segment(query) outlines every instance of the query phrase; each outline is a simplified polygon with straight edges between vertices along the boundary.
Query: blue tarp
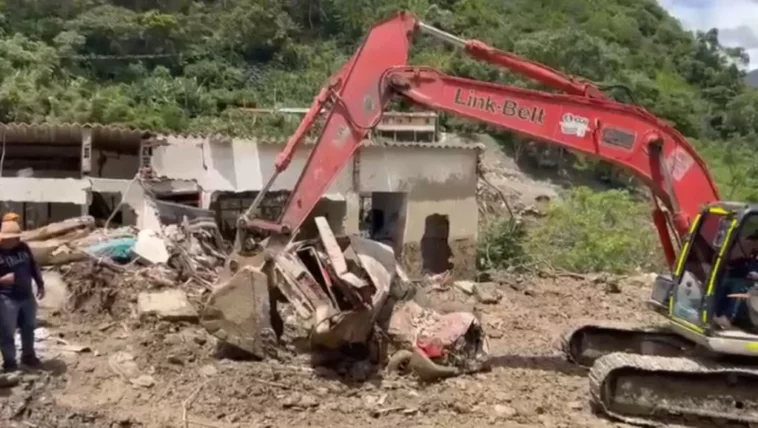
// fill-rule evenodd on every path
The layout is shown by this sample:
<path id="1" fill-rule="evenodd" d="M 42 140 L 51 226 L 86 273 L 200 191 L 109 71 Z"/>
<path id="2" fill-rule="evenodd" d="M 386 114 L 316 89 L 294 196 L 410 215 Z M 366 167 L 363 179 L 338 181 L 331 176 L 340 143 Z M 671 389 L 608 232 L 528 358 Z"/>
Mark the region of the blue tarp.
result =
<path id="1" fill-rule="evenodd" d="M 86 249 L 87 252 L 98 257 L 106 257 L 119 262 L 128 262 L 133 258 L 132 254 L 132 250 L 136 243 L 136 238 L 117 238 L 91 246 Z"/>

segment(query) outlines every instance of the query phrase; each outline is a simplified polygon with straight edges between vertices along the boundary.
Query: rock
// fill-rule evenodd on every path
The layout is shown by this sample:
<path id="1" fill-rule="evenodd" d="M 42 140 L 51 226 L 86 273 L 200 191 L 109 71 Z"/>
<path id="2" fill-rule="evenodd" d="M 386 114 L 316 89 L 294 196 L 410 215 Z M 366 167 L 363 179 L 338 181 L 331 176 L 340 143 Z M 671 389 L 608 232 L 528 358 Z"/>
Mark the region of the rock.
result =
<path id="1" fill-rule="evenodd" d="M 199 373 L 203 376 L 207 377 L 211 377 L 215 376 L 218 372 L 218 369 L 212 365 L 205 365 L 199 369 Z"/>
<path id="2" fill-rule="evenodd" d="M 129 353 L 123 351 L 119 351 L 111 355 L 108 360 L 109 365 L 114 372 L 119 375 L 128 379 L 136 378 L 140 375 L 139 368 L 134 360 L 134 356 Z"/>
<path id="3" fill-rule="evenodd" d="M 167 358 L 167 362 L 171 363 L 170 364 L 178 365 L 182 365 L 185 363 L 184 362 L 179 356 L 175 355 L 169 355 Z"/>
<path id="4" fill-rule="evenodd" d="M 313 408 L 318 407 L 319 404 L 316 398 L 311 395 L 307 394 L 304 394 L 300 399 L 298 403 L 297 404 L 298 407 L 305 408 Z"/>
<path id="5" fill-rule="evenodd" d="M 657 275 L 654 273 L 642 273 L 640 274 L 634 275 L 624 279 L 621 284 L 625 287 L 639 287 L 646 288 L 651 286 L 655 281 Z"/>
<path id="6" fill-rule="evenodd" d="M 133 355 L 127 352 L 120 351 L 111 355 L 108 360 L 108 364 L 113 372 L 134 385 L 142 387 L 149 388 L 155 385 L 155 381 L 153 377 L 142 373 L 136 363 Z"/>
<path id="7" fill-rule="evenodd" d="M 155 385 L 155 381 L 153 377 L 149 375 L 141 375 L 137 377 L 129 380 L 131 383 L 137 386 L 148 388 L 149 388 Z"/>
<path id="8" fill-rule="evenodd" d="M 281 405 L 284 409 L 289 409 L 294 407 L 299 403 L 300 399 L 300 395 L 296 393 L 293 393 L 293 394 L 286 397 L 282 400 L 280 401 Z"/>
<path id="9" fill-rule="evenodd" d="M 15 373 L 4 373 L 0 375 L 0 388 L 10 388 L 15 386 L 19 384 L 21 378 L 19 374 Z"/>
<path id="10" fill-rule="evenodd" d="M 539 420 L 542 425 L 542 426 L 549 427 L 553 427 L 557 426 L 557 424 L 555 420 L 551 417 L 543 414 L 544 415 L 539 415 L 537 419 Z"/>
<path id="11" fill-rule="evenodd" d="M 158 292 L 143 292 L 138 295 L 138 312 L 142 315 L 154 315 L 162 319 L 173 321 L 197 321 L 198 317 L 197 312 L 188 299 L 186 294 L 182 291 L 178 289 L 169 289 Z"/>
<path id="12" fill-rule="evenodd" d="M 472 281 L 462 280 L 458 281 L 453 282 L 454 287 L 458 288 L 460 290 L 469 295 L 473 294 L 476 283 Z"/>
<path id="13" fill-rule="evenodd" d="M 45 298 L 39 302 L 40 312 L 54 312 L 64 309 L 68 299 L 68 288 L 66 283 L 60 273 L 55 271 L 44 271 L 42 275 L 45 285 Z"/>
<path id="14" fill-rule="evenodd" d="M 494 413 L 501 418 L 510 418 L 514 417 L 519 413 L 515 409 L 509 406 L 499 404 L 495 404 L 493 408 Z"/>
<path id="15" fill-rule="evenodd" d="M 473 291 L 476 298 L 478 302 L 485 304 L 496 304 L 500 301 L 502 297 L 497 289 L 499 286 L 499 284 L 492 282 L 482 283 L 476 284 Z"/>
<path id="16" fill-rule="evenodd" d="M 140 231 L 138 234 L 137 240 L 132 250 L 137 255 L 142 259 L 152 264 L 162 264 L 167 262 L 169 258 L 169 254 L 163 239 L 154 231 L 145 229 Z"/>

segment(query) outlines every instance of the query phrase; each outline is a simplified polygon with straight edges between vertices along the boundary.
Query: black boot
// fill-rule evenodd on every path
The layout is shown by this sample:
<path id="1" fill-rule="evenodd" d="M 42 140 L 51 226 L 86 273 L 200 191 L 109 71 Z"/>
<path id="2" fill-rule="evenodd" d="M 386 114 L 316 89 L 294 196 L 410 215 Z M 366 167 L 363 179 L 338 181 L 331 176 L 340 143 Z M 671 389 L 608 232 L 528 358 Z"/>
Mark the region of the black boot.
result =
<path id="1" fill-rule="evenodd" d="M 30 368 L 39 368 L 43 365 L 42 361 L 38 358 L 36 356 L 32 355 L 33 356 L 22 356 L 21 361 L 22 364 Z"/>
<path id="2" fill-rule="evenodd" d="M 18 370 L 18 365 L 14 362 L 12 363 L 4 363 L 3 366 L 3 371 L 6 373 L 10 373 L 14 372 Z"/>

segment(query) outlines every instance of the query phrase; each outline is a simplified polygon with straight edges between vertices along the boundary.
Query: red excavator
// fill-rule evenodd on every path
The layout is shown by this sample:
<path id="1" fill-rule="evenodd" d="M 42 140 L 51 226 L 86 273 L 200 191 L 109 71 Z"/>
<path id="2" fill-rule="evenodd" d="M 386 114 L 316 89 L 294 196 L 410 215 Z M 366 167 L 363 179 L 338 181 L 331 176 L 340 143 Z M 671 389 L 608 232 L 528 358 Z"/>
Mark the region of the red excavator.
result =
<path id="1" fill-rule="evenodd" d="M 239 230 L 258 229 L 272 233 L 265 245 L 264 258 L 271 260 L 290 240 L 377 123 L 391 100 L 397 96 L 423 107 L 485 123 L 611 163 L 636 176 L 651 189 L 652 215 L 671 274 L 657 277 L 649 305 L 669 320 L 665 327 L 641 328 L 599 323 L 574 328 L 564 337 L 564 353 L 570 361 L 590 368 L 591 396 L 594 408 L 628 422 L 646 424 L 668 423 L 673 421 L 758 423 L 758 401 L 753 394 L 758 383 L 754 358 L 758 356 L 758 296 L 729 291 L 734 284 L 746 284 L 735 273 L 754 262 L 758 249 L 758 208 L 744 203 L 722 202 L 704 161 L 679 132 L 641 107 L 619 104 L 603 94 L 597 86 L 473 40 L 464 40 L 420 22 L 414 15 L 404 12 L 372 28 L 359 50 L 319 93 L 312 106 L 276 162 L 276 173 L 241 220 Z M 554 94 L 449 76 L 431 68 L 408 66 L 412 38 L 418 31 L 463 49 L 471 57 L 499 66 L 567 94 Z M 248 218 L 277 176 L 286 167 L 323 110 L 327 110 L 325 122 L 302 173 L 278 222 Z M 218 337 L 242 335 L 238 325 L 215 325 L 216 331 L 227 330 Z M 729 310 L 744 316 L 729 318 L 728 326 L 715 321 Z M 232 270 L 261 259 L 236 258 Z M 743 297 L 735 303 L 735 294 Z"/>

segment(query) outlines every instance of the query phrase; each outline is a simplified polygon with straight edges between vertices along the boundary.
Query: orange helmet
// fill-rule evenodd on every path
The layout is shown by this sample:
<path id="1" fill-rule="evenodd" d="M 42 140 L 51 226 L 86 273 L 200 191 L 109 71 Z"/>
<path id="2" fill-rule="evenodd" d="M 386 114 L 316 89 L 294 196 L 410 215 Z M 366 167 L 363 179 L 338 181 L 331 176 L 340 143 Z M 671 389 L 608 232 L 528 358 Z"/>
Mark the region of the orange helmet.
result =
<path id="1" fill-rule="evenodd" d="M 2 220 L 3 222 L 10 221 L 18 222 L 20 220 L 20 216 L 18 214 L 14 213 L 7 213 L 3 216 Z"/>

